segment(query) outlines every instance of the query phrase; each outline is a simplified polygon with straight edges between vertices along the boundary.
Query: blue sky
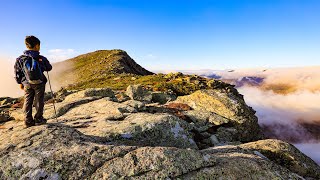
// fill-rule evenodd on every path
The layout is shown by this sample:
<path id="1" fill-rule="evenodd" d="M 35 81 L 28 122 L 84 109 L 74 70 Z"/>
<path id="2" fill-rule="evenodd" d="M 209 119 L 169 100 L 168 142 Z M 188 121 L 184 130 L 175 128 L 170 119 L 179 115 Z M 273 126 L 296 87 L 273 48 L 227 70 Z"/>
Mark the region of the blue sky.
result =
<path id="1" fill-rule="evenodd" d="M 0 43 L 0 56 L 16 57 L 25 49 L 24 42 L 24 36 L 32 34 L 39 37 L 42 43 L 41 53 L 54 61 L 60 60 L 99 49 L 124 49 L 139 63 L 150 70 L 169 69 L 223 69 L 261 67 L 282 67 L 320 65 L 320 1 L 316 0 L 182 0 L 47 0 L 11 0 L 1 2 L 0 11 L 0 35 L 2 43 Z"/>

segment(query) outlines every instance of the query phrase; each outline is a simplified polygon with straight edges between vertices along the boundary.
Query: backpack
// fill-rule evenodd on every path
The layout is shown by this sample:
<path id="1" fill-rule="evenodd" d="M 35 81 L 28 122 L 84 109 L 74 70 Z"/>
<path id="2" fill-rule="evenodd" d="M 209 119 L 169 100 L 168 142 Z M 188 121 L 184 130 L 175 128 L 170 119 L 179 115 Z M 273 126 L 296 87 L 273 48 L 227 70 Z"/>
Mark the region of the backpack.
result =
<path id="1" fill-rule="evenodd" d="M 20 65 L 23 72 L 29 84 L 41 84 L 43 81 L 43 74 L 41 68 L 40 63 L 37 59 L 36 61 L 32 56 L 22 56 L 21 58 Z"/>

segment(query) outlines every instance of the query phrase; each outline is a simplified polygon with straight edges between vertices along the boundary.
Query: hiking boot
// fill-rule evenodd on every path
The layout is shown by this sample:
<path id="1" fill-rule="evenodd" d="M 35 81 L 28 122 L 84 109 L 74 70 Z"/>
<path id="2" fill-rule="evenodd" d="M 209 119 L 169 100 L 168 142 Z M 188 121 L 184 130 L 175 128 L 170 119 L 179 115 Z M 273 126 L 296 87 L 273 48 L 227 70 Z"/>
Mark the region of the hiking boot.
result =
<path id="1" fill-rule="evenodd" d="M 47 123 L 47 120 L 42 117 L 43 118 L 35 119 L 35 125 L 42 125 Z"/>
<path id="2" fill-rule="evenodd" d="M 35 126 L 35 122 L 32 120 L 33 121 L 27 120 L 29 121 L 25 121 L 25 125 L 27 129 L 28 128 L 32 126 Z"/>

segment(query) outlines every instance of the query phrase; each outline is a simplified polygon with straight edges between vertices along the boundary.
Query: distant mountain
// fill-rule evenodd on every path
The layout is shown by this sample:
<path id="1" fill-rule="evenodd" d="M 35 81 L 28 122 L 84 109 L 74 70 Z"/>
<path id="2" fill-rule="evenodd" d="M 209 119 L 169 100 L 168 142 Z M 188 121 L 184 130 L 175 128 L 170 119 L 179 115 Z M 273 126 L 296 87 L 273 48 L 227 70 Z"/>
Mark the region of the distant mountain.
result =
<path id="1" fill-rule="evenodd" d="M 213 73 L 213 74 L 206 75 L 204 74 L 199 75 L 207 78 L 217 79 L 221 79 L 223 77 L 216 74 Z"/>
<path id="2" fill-rule="evenodd" d="M 125 51 L 121 50 L 100 50 L 82 55 L 76 57 L 60 63 L 61 64 L 72 62 L 74 65 L 73 70 L 80 72 L 85 72 L 81 75 L 94 75 L 98 73 L 100 74 L 111 73 L 117 73 L 119 74 L 124 73 L 140 75 L 152 75 L 153 73 L 145 69 L 135 62 Z"/>
<path id="3" fill-rule="evenodd" d="M 320 70 L 320 66 L 310 66 L 308 67 L 302 67 L 280 68 L 249 68 L 245 69 L 225 70 L 210 70 L 198 72 L 197 70 L 193 71 L 188 71 L 187 75 L 188 74 L 197 74 L 209 78 L 218 79 L 231 84 L 236 85 L 236 87 L 250 86 L 250 87 L 254 86 L 259 88 L 265 91 L 272 91 L 277 94 L 288 94 L 296 92 L 300 90 L 305 91 L 317 92 L 320 91 Z"/>
<path id="4" fill-rule="evenodd" d="M 121 50 L 98 50 L 69 59 L 65 61 L 54 64 L 54 71 L 53 73 L 59 84 L 63 86 L 72 84 L 74 85 L 76 84 L 89 85 L 95 82 L 100 83 L 107 79 L 111 76 L 126 75 L 151 75 L 155 74 L 147 70 L 135 62 L 125 51 Z"/>
<path id="5" fill-rule="evenodd" d="M 206 75 L 200 75 L 200 76 L 213 79 L 218 79 L 222 80 L 227 83 L 235 85 L 235 87 L 250 86 L 259 86 L 263 84 L 265 78 L 261 77 L 250 76 L 246 76 L 238 78 L 226 79 L 221 76 L 218 75 L 213 73 L 214 74 Z"/>
<path id="6" fill-rule="evenodd" d="M 234 81 L 232 84 L 236 85 L 236 87 L 249 86 L 258 86 L 262 85 L 263 81 L 264 83 L 264 78 L 262 77 L 246 76 L 241 78 L 240 78 Z"/>
<path id="7" fill-rule="evenodd" d="M 145 69 L 134 61 L 124 50 L 101 50 L 85 54 L 84 54 L 68 60 L 54 64 L 53 71 L 51 74 L 55 92 L 62 87 L 69 90 L 81 90 L 89 88 L 110 88 L 114 90 L 123 91 L 130 85 L 139 84 L 146 88 L 158 91 L 163 91 L 177 94 L 178 95 L 187 95 L 201 89 L 205 89 L 215 87 L 226 88 L 233 87 L 228 84 L 195 75 L 185 75 L 182 73 L 174 73 L 162 74 L 164 73 L 155 74 Z"/>

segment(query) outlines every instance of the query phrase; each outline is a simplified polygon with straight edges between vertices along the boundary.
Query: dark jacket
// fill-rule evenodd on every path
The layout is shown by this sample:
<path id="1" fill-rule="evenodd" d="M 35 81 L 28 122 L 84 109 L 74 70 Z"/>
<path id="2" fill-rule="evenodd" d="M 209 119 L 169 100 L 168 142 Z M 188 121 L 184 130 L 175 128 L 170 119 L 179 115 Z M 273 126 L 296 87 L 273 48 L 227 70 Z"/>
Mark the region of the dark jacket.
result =
<path id="1" fill-rule="evenodd" d="M 14 66 L 15 76 L 16 82 L 19 84 L 28 85 L 28 82 L 26 78 L 21 65 L 23 64 L 22 61 L 22 57 L 25 56 L 31 56 L 35 59 L 39 61 L 41 70 L 42 70 L 42 74 L 44 71 L 50 71 L 52 70 L 52 66 L 46 57 L 39 55 L 41 54 L 37 51 L 28 50 L 24 51 L 24 55 L 21 56 L 16 59 L 16 62 Z M 47 83 L 47 79 L 44 74 L 43 75 L 43 80 L 42 78 L 43 83 Z"/>

